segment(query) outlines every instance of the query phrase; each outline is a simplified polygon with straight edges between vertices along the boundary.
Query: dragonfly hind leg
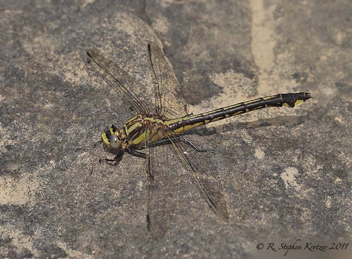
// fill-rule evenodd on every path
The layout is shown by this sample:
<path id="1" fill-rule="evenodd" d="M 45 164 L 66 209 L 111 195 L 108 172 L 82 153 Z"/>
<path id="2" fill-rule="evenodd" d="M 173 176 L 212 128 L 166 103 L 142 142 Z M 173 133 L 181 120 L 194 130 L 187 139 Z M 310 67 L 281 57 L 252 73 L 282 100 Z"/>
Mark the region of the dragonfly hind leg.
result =
<path id="1" fill-rule="evenodd" d="M 184 138 L 178 140 L 182 142 L 183 142 L 188 145 L 196 151 L 199 152 L 209 152 L 214 153 L 214 150 L 202 149 L 199 148 L 194 144 L 190 141 Z"/>
<path id="2" fill-rule="evenodd" d="M 214 150 L 201 149 L 199 148 L 194 144 L 190 141 L 184 138 L 178 136 L 173 138 L 173 141 L 178 142 L 182 142 L 186 144 L 196 151 L 199 152 L 210 152 L 214 153 Z M 154 146 L 161 145 L 171 144 L 170 140 L 168 139 L 162 139 L 153 143 Z M 144 153 L 139 152 L 135 150 L 133 151 L 141 154 L 145 156 L 143 156 L 140 157 L 146 158 L 144 157 L 146 156 L 144 154 Z M 137 156 L 139 156 L 138 154 Z"/>

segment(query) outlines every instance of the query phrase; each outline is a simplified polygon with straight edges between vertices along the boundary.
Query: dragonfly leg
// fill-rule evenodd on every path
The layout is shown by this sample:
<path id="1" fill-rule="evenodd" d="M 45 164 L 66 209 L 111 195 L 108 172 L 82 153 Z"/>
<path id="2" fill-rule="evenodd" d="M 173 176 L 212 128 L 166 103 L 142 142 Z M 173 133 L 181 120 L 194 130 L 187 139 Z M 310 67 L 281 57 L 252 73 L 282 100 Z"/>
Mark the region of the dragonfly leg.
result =
<path id="1" fill-rule="evenodd" d="M 146 158 L 146 154 L 142 152 L 140 152 L 134 149 L 130 148 L 131 149 L 127 149 L 127 152 L 134 156 L 142 158 L 146 159 L 144 158 Z"/>
<path id="2" fill-rule="evenodd" d="M 183 142 L 193 148 L 195 151 L 200 152 L 214 152 L 214 150 L 201 149 L 197 147 L 197 146 L 190 141 L 184 138 L 178 136 L 173 138 L 173 140 L 176 142 Z M 162 139 L 152 143 L 155 145 L 159 145 L 170 144 L 170 140 L 168 139 Z"/>
<path id="3" fill-rule="evenodd" d="M 104 158 L 106 159 L 99 159 L 99 163 L 103 163 L 101 162 L 104 161 L 108 164 L 110 165 L 117 166 L 122 159 L 123 157 L 124 152 L 120 149 L 117 153 L 117 155 L 112 159 Z"/>
<path id="4" fill-rule="evenodd" d="M 122 156 L 117 155 L 114 159 L 109 159 L 107 158 L 103 159 L 99 159 L 99 163 L 102 163 L 104 161 L 108 164 L 110 165 L 117 166 L 122 159 Z"/>
<path id="5" fill-rule="evenodd" d="M 100 141 L 97 141 L 96 144 L 95 142 L 93 146 L 95 149 L 97 145 L 103 142 L 101 139 Z"/>
<path id="6" fill-rule="evenodd" d="M 210 152 L 214 153 L 214 150 L 201 149 L 199 148 L 194 144 L 190 141 L 184 138 L 180 138 L 179 141 L 181 141 L 188 145 L 198 152 Z"/>

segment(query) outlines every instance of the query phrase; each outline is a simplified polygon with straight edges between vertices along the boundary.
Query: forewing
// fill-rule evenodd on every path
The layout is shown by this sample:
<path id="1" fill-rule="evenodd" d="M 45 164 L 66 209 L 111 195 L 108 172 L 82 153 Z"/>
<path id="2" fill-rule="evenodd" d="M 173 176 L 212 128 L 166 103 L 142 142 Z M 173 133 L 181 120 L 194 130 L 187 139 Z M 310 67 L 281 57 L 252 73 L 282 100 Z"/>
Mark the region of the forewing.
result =
<path id="1" fill-rule="evenodd" d="M 134 114 L 140 114 L 144 112 L 149 111 L 154 109 L 153 97 L 147 94 L 147 89 L 142 85 L 135 80 L 125 71 L 119 66 L 115 63 L 105 58 L 98 50 L 94 49 L 87 49 L 86 51 L 88 58 L 88 63 L 89 67 L 109 85 L 110 85 L 112 89 L 117 89 L 120 93 L 122 98 L 126 104 Z"/>
<path id="2" fill-rule="evenodd" d="M 149 43 L 148 46 L 149 55 L 151 67 L 151 75 L 154 89 L 155 113 L 162 114 L 166 118 L 172 119 L 170 118 L 182 117 L 186 115 L 186 106 L 177 93 L 180 89 L 178 82 L 171 65 L 165 56 L 161 48 L 155 43 Z"/>
<path id="3" fill-rule="evenodd" d="M 177 193 L 179 181 L 177 177 L 179 168 L 177 158 L 175 161 L 175 155 L 169 145 L 161 145 L 150 147 L 148 142 L 146 145 L 146 167 L 148 176 L 147 187 L 147 227 L 152 237 L 158 240 L 164 237 L 164 236 L 169 229 L 172 222 L 177 201 Z M 146 130 L 146 139 L 151 131 Z"/>

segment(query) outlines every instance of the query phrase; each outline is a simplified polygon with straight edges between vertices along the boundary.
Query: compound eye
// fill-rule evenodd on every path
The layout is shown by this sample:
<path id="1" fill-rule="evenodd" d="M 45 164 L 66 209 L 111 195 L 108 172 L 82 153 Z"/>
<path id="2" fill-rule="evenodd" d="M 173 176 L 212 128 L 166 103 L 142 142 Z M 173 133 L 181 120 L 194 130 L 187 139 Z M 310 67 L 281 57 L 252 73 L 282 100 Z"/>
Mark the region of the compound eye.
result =
<path id="1" fill-rule="evenodd" d="M 121 144 L 121 143 L 117 136 L 115 135 L 111 135 L 110 138 L 110 142 L 111 148 L 116 149 L 120 148 Z"/>
<path id="2" fill-rule="evenodd" d="M 107 138 L 110 139 L 111 135 L 110 128 L 107 127 L 104 131 L 104 133 L 105 133 Z"/>
<path id="3" fill-rule="evenodd" d="M 114 125 L 111 126 L 111 127 L 113 130 L 113 132 L 116 132 L 118 130 L 116 126 Z"/>

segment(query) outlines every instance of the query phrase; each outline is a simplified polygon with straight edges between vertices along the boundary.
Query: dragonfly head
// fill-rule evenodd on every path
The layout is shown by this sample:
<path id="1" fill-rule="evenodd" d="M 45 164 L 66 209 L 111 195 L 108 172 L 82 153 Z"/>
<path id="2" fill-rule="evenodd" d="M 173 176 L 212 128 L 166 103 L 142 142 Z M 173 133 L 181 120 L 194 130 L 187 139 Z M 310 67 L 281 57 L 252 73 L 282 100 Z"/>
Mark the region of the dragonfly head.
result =
<path id="1" fill-rule="evenodd" d="M 104 142 L 105 146 L 112 150 L 118 151 L 121 147 L 121 142 L 118 129 L 113 125 L 111 127 L 107 127 L 102 134 L 102 141 Z"/>

